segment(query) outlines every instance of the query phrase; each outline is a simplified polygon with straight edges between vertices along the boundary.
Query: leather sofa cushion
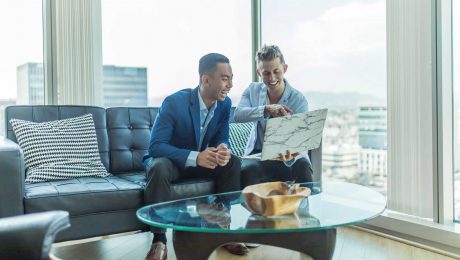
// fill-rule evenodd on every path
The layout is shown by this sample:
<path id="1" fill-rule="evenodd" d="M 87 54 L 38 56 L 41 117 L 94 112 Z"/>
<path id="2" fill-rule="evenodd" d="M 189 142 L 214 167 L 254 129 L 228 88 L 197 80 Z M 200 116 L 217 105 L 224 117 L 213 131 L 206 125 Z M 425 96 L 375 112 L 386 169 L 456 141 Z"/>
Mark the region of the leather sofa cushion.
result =
<path id="1" fill-rule="evenodd" d="M 172 200 L 180 199 L 211 194 L 215 193 L 215 185 L 212 179 L 195 178 L 191 179 L 180 180 L 179 182 L 173 183 L 171 188 L 172 192 Z M 139 185 L 145 187 L 146 180 L 144 172 L 132 172 L 130 173 L 126 173 L 118 174 L 117 177 L 123 178 Z"/>
<path id="2" fill-rule="evenodd" d="M 144 195 L 143 190 L 146 181 L 144 172 L 131 172 L 103 178 L 97 178 L 91 177 L 67 180 L 38 183 L 25 185 L 25 207 L 26 213 L 38 212 L 50 210 L 65 210 L 69 212 L 71 216 L 77 216 L 95 213 L 125 210 L 136 209 L 144 206 L 143 199 Z M 172 200 L 211 194 L 215 192 L 215 185 L 212 179 L 188 179 L 172 184 Z"/>
<path id="3" fill-rule="evenodd" d="M 64 210 L 69 212 L 71 216 L 76 216 L 95 213 L 134 209 L 139 208 L 143 206 L 143 191 L 142 186 L 122 178 L 111 176 L 110 177 L 100 178 L 89 177 L 76 179 L 29 184 L 25 184 L 25 207 L 26 213 L 38 212 L 52 210 Z"/>

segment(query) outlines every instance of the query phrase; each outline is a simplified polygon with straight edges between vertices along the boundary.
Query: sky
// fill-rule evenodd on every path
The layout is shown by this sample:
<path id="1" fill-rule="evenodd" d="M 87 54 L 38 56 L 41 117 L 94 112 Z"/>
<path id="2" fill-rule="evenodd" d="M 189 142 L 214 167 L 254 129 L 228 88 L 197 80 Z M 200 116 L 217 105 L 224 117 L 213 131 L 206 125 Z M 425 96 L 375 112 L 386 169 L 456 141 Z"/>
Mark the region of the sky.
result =
<path id="1" fill-rule="evenodd" d="M 234 100 L 238 100 L 241 93 L 251 81 L 250 18 L 250 1 L 243 0 L 222 2 L 209 0 L 195 1 L 148 1 L 102 0 L 102 10 L 104 63 L 148 66 L 150 96 L 164 96 L 176 90 L 195 86 L 197 78 L 197 59 L 209 51 L 221 52 L 230 58 L 234 74 L 234 86 L 229 96 Z M 262 42 L 279 45 L 284 54 L 289 67 L 286 77 L 292 85 L 303 92 L 314 91 L 336 92 L 351 91 L 379 96 L 385 100 L 386 96 L 385 5 L 384 0 L 336 1 L 292 0 L 288 1 L 264 0 L 262 4 Z M 126 46 L 134 47 L 126 52 Z M 131 5 L 135 1 L 138 5 Z"/>
<path id="2" fill-rule="evenodd" d="M 250 1 L 244 0 L 221 1 L 207 0 L 192 1 L 180 0 L 159 1 L 149 0 L 101 0 L 102 14 L 103 63 L 118 66 L 148 67 L 149 98 L 161 97 L 180 89 L 196 87 L 198 81 L 197 70 L 199 57 L 209 52 L 223 53 L 231 59 L 234 76 L 234 87 L 230 93 L 231 98 L 238 97 L 251 81 L 251 52 Z M 386 98 L 385 0 L 330 0 L 326 1 L 306 0 L 262 0 L 262 42 L 280 45 L 289 67 L 286 77 L 293 86 L 305 92 L 312 91 L 338 92 L 351 91 Z M 41 62 L 43 58 L 41 0 L 0 1 L 0 35 L 9 41 L 2 41 L 0 51 L 0 98 L 16 98 L 16 67 L 26 62 Z M 454 21 L 454 47 L 460 33 L 460 28 Z M 454 4 L 454 13 L 459 20 L 459 5 Z M 455 75 L 460 75 L 460 66 L 455 66 Z M 455 60 L 460 60 L 459 52 L 454 50 Z M 459 86 L 455 92 L 460 93 Z"/>
<path id="3" fill-rule="evenodd" d="M 0 42 L 0 99 L 5 99 L 16 98 L 17 95 L 16 90 L 17 81 L 16 80 L 16 67 L 28 62 L 43 62 L 43 47 L 42 24 L 42 4 L 41 0 L 16 0 L 14 1 L 0 1 L 0 34 L 2 38 Z"/>
<path id="4" fill-rule="evenodd" d="M 262 13 L 272 13 L 274 15 L 263 17 L 263 34 L 266 42 L 278 44 L 285 53 L 286 61 L 290 66 L 287 76 L 295 87 L 308 91 L 342 92 L 347 91 L 354 91 L 364 94 L 374 95 L 386 99 L 386 51 L 385 4 L 384 0 L 374 1 L 292 1 L 297 4 L 283 8 L 281 1 L 269 0 L 263 6 Z M 304 10 L 309 10 L 310 13 L 305 14 Z"/>

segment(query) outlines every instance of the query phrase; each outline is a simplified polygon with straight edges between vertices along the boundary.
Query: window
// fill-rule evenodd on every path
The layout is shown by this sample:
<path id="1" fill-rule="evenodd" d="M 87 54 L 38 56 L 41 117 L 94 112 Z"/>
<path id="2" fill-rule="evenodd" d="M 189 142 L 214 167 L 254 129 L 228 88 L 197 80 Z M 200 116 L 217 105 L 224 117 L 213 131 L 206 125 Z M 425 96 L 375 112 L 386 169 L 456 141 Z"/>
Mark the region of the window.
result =
<path id="1" fill-rule="evenodd" d="M 0 85 L 2 90 L 0 93 L 0 120 L 2 123 L 0 127 L 0 135 L 4 135 L 4 111 L 5 106 L 17 104 L 44 104 L 44 84 L 43 61 L 42 0 L 19 0 L 17 1 L 2 1 L 0 4 L 0 33 L 2 36 L 2 48 L 0 48 Z"/>
<path id="2" fill-rule="evenodd" d="M 262 3 L 262 43 L 279 45 L 290 68 L 285 76 L 293 86 L 305 94 L 311 110 L 325 107 L 329 108 L 323 139 L 323 179 L 340 179 L 369 186 L 386 195 L 386 153 L 387 148 L 386 71 L 386 33 L 385 0 L 351 1 L 317 1 L 291 0 L 287 1 L 265 0 Z M 326 161 L 330 158 L 344 158 L 351 161 L 346 163 L 339 161 Z M 377 168 L 378 163 L 385 167 Z M 385 169 L 385 173 L 381 174 L 381 169 Z"/>
<path id="3" fill-rule="evenodd" d="M 460 5 L 459 1 L 452 1 L 452 29 L 453 33 L 452 37 L 453 41 L 452 43 L 453 49 L 453 70 L 454 104 L 454 201 L 455 205 L 454 212 L 454 216 L 456 221 L 460 221 L 460 132 L 460 85 L 460 49 L 458 46 L 460 43 L 460 26 L 457 24 L 460 23 Z"/>
<path id="4" fill-rule="evenodd" d="M 229 94 L 235 106 L 238 102 L 241 94 L 251 81 L 251 14 L 250 1 L 241 0 L 235 1 L 219 1 L 205 0 L 191 1 L 109 0 L 102 0 L 102 16 L 104 79 L 104 102 L 106 106 L 121 105 L 142 105 L 159 106 L 166 96 L 183 88 L 195 88 L 198 84 L 198 60 L 204 55 L 210 52 L 217 52 L 226 55 L 230 60 L 234 74 L 233 87 Z"/>

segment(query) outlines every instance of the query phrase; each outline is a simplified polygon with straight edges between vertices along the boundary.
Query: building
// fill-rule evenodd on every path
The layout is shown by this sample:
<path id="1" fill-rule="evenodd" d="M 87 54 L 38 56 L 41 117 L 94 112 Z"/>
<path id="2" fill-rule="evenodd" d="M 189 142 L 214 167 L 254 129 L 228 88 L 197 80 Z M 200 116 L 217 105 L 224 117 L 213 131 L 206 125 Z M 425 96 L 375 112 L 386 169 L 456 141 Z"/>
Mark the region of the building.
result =
<path id="1" fill-rule="evenodd" d="M 38 104 L 44 104 L 44 72 L 42 63 L 26 63 L 17 67 L 17 104 L 22 105 L 29 104 L 33 105 Z"/>
<path id="2" fill-rule="evenodd" d="M 386 107 L 370 107 L 360 107 L 358 114 L 359 144 L 361 148 L 359 163 L 359 171 L 365 176 L 367 176 L 368 184 L 373 186 L 382 187 L 386 186 L 387 170 L 387 112 Z"/>
<path id="3" fill-rule="evenodd" d="M 137 67 L 122 67 L 111 65 L 105 65 L 103 68 L 103 104 L 105 107 L 118 106 L 147 106 L 148 102 L 147 95 L 147 68 Z M 17 104 L 44 104 L 44 79 L 43 64 L 39 63 L 26 63 L 17 67 Z"/>
<path id="4" fill-rule="evenodd" d="M 104 105 L 105 107 L 120 106 L 147 106 L 148 102 L 147 91 L 147 68 L 135 67 L 122 67 L 111 65 L 103 65 L 103 93 Z"/>
<path id="5" fill-rule="evenodd" d="M 387 112 L 386 107 L 360 107 L 358 115 L 359 141 L 360 146 L 364 149 L 368 149 L 387 150 Z"/>
<path id="6" fill-rule="evenodd" d="M 322 152 L 322 163 L 323 173 L 325 177 L 329 177 L 333 179 L 353 180 L 357 178 L 359 153 L 360 151 L 358 144 L 343 144 L 337 145 L 329 144 L 331 145 L 324 146 Z"/>

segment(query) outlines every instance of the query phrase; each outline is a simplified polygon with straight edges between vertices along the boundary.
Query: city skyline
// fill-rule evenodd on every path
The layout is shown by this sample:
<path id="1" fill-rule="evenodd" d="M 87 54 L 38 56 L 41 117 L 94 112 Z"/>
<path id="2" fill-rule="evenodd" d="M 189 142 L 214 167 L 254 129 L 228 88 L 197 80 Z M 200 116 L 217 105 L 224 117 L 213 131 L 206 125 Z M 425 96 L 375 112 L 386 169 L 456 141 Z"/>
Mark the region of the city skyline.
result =
<path id="1" fill-rule="evenodd" d="M 147 68 L 139 67 L 125 67 L 113 65 L 103 65 L 102 96 L 102 105 L 106 107 L 117 106 L 148 106 L 147 89 Z M 44 104 L 44 71 L 42 63 L 36 63 L 28 62 L 17 67 L 17 85 L 18 97 L 15 104 L 27 105 Z"/>

